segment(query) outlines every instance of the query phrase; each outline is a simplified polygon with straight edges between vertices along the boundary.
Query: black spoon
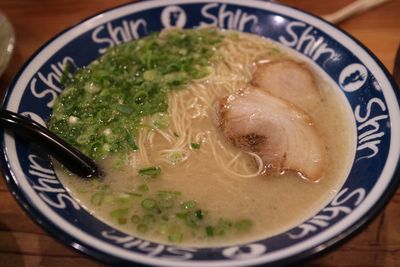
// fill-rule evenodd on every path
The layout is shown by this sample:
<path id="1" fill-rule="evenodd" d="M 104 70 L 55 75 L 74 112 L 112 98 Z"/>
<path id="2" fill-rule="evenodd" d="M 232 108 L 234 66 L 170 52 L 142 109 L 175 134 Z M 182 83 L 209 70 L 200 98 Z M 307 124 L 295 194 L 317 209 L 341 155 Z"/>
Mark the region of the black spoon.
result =
<path id="1" fill-rule="evenodd" d="M 0 110 L 0 127 L 11 131 L 25 138 L 34 143 L 38 144 L 46 150 L 50 154 L 60 162 L 68 169 L 79 176 L 86 178 L 91 178 L 101 176 L 101 172 L 95 161 L 85 155 L 81 152 L 41 125 L 34 121 L 28 118 L 13 112 L 6 110 Z"/>

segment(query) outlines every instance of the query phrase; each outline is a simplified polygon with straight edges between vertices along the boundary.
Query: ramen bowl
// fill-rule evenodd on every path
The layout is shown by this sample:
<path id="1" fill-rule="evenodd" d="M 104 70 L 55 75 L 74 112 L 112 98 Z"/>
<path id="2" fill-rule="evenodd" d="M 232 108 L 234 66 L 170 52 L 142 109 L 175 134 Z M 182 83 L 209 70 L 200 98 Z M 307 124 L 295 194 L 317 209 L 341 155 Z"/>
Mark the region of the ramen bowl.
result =
<path id="1" fill-rule="evenodd" d="M 357 232 L 383 208 L 395 191 L 399 182 L 398 169 L 400 149 L 400 124 L 399 96 L 393 80 L 378 59 L 352 37 L 319 18 L 298 10 L 278 4 L 259 1 L 148 1 L 121 6 L 94 16 L 64 31 L 45 44 L 29 59 L 10 85 L 3 103 L 4 108 L 27 116 L 45 125 L 51 116 L 54 99 L 64 90 L 60 82 L 66 64 L 71 63 L 79 67 L 86 66 L 105 52 L 107 48 L 172 27 L 193 28 L 199 26 L 210 26 L 252 33 L 274 40 L 301 56 L 320 71 L 340 96 L 352 122 L 354 147 L 350 158 L 352 162 L 342 185 L 329 202 L 311 217 L 288 230 L 270 237 L 228 246 L 194 247 L 158 243 L 125 233 L 99 220 L 79 204 L 61 182 L 54 168 L 50 157 L 37 146 L 31 145 L 9 133 L 2 133 L 2 166 L 11 191 L 34 220 L 63 243 L 106 263 L 123 265 L 136 264 L 159 266 L 274 266 L 300 261 L 332 248 Z"/>

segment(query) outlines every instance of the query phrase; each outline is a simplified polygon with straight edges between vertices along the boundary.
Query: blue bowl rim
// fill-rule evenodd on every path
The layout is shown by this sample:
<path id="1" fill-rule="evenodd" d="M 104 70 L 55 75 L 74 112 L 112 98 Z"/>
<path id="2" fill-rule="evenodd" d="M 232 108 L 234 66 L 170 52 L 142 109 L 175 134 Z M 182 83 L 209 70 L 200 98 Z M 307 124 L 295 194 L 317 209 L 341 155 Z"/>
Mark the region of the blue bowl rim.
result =
<path id="1" fill-rule="evenodd" d="M 8 167 L 8 163 L 7 157 L 4 152 L 5 146 L 3 142 L 0 156 L 1 170 L 6 180 L 9 189 L 19 205 L 23 208 L 30 218 L 54 237 L 65 245 L 72 248 L 81 253 L 88 255 L 105 263 L 120 266 L 127 266 L 132 264 L 131 261 L 122 259 L 109 254 L 106 254 L 87 243 L 82 243 L 76 238 L 66 233 L 45 216 L 31 203 L 27 199 L 20 189 L 16 180 Z M 355 223 L 340 234 L 327 240 L 318 246 L 308 249 L 299 254 L 265 264 L 258 264 L 252 266 L 285 266 L 289 264 L 304 262 L 314 257 L 330 252 L 358 234 L 376 218 L 389 202 L 400 185 L 400 154 L 394 174 L 385 191 L 371 208 Z M 110 8 L 105 9 L 90 16 L 68 27 L 52 37 L 36 50 L 25 62 L 21 67 L 8 86 L 7 90 L 2 102 L 3 107 L 8 101 L 11 93 L 10 88 L 13 88 L 21 75 L 34 58 L 54 40 L 71 29 L 103 13 L 123 7 L 137 4 L 141 2 L 156 2 L 160 0 L 140 0 L 136 2 L 123 4 Z M 397 85 L 390 73 L 380 60 L 364 45 L 359 40 L 327 21 L 310 13 L 297 8 L 292 7 L 285 4 L 266 2 L 262 0 L 251 0 L 254 2 L 262 2 L 279 6 L 294 10 L 325 22 L 352 40 L 370 56 L 381 69 L 391 85 L 396 96 L 397 103 L 400 104 L 400 85 Z M 135 266 L 149 266 L 151 265 L 140 264 L 135 261 Z M 242 4 L 246 5 L 245 1 L 238 1 L 238 4 Z M 5 131 L 1 130 L 0 134 L 3 135 Z M 203 3 L 206 1 L 198 1 Z"/>

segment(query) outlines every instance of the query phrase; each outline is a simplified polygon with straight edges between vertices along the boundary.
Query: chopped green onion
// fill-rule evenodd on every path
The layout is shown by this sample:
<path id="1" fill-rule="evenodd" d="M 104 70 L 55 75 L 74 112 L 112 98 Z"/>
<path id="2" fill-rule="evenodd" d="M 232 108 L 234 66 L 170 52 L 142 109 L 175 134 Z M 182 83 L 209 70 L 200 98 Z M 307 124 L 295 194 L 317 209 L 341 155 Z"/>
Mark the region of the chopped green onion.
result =
<path id="1" fill-rule="evenodd" d="M 111 194 L 112 192 L 111 186 L 108 184 L 101 184 L 99 187 L 99 188 L 103 193 L 107 194 Z"/>
<path id="2" fill-rule="evenodd" d="M 176 213 L 175 215 L 177 218 L 184 219 L 188 216 L 188 213 Z"/>
<path id="3" fill-rule="evenodd" d="M 214 230 L 214 234 L 219 235 L 225 235 L 231 228 L 234 224 L 231 220 L 222 218 L 220 218 L 217 225 L 216 226 Z"/>
<path id="4" fill-rule="evenodd" d="M 161 219 L 165 221 L 169 221 L 169 216 L 165 214 L 161 216 Z"/>
<path id="5" fill-rule="evenodd" d="M 90 136 L 86 134 L 83 134 L 81 135 L 76 138 L 76 142 L 80 145 L 86 145 L 88 144 L 90 140 Z"/>
<path id="6" fill-rule="evenodd" d="M 90 192 L 86 189 L 82 188 L 78 188 L 76 191 L 78 192 L 76 193 L 83 194 Z"/>
<path id="7" fill-rule="evenodd" d="M 186 151 L 182 150 L 175 150 L 173 151 L 169 151 L 162 154 L 162 158 L 163 156 L 170 164 L 175 165 L 181 163 L 186 160 L 188 159 L 188 154 Z"/>
<path id="8" fill-rule="evenodd" d="M 143 195 L 138 193 L 132 192 L 124 192 L 127 194 L 131 196 L 140 197 L 144 196 Z"/>
<path id="9" fill-rule="evenodd" d="M 234 226 L 237 230 L 241 231 L 245 231 L 250 229 L 252 226 L 252 222 L 250 220 L 246 219 L 242 219 L 240 220 L 236 222 L 235 222 Z"/>
<path id="10" fill-rule="evenodd" d="M 118 195 L 116 199 L 117 203 L 122 204 L 128 204 L 131 199 L 131 195 L 126 193 L 122 193 Z"/>
<path id="11" fill-rule="evenodd" d="M 223 40 L 224 35 L 215 30 L 205 29 L 198 30 L 173 31 L 166 33 L 156 33 L 136 41 L 128 42 L 111 48 L 103 56 L 86 67 L 78 70 L 74 69 L 74 74 L 70 74 L 72 64 L 66 65 L 64 73 L 61 78 L 65 89 L 53 106 L 53 114 L 48 127 L 66 140 L 92 157 L 99 158 L 111 153 L 125 154 L 137 150 L 137 146 L 132 146 L 130 139 L 126 140 L 124 132 L 128 131 L 133 139 L 137 136 L 142 117 L 153 115 L 160 112 L 168 112 L 168 92 L 182 88 L 192 80 L 204 77 L 210 73 L 210 59 L 215 53 L 215 47 Z M 115 134 L 112 142 L 107 141 L 105 137 L 99 139 L 99 131 L 108 128 Z M 80 122 L 72 126 L 67 122 L 70 116 L 82 115 Z M 83 132 L 86 136 L 79 141 L 86 141 L 78 143 L 77 139 Z M 106 142 L 111 147 L 105 150 L 101 148 Z"/>
<path id="12" fill-rule="evenodd" d="M 174 200 L 169 198 L 170 199 L 160 199 L 158 202 L 158 206 L 162 208 L 172 208 L 174 205 Z"/>
<path id="13" fill-rule="evenodd" d="M 126 217 L 128 214 L 130 209 L 128 208 L 121 208 L 123 209 L 119 209 L 111 211 L 110 214 L 111 217 L 114 218 Z"/>
<path id="14" fill-rule="evenodd" d="M 145 168 L 139 169 L 138 173 L 140 176 L 144 176 L 155 177 L 161 174 L 161 168 L 159 167 L 147 167 L 149 168 Z"/>
<path id="15" fill-rule="evenodd" d="M 125 217 L 122 217 L 118 218 L 118 222 L 121 226 L 122 225 L 127 223 L 127 218 Z"/>
<path id="16" fill-rule="evenodd" d="M 200 143 L 191 143 L 191 148 L 195 150 L 201 149 L 199 148 L 201 147 Z"/>
<path id="17" fill-rule="evenodd" d="M 141 202 L 141 206 L 145 209 L 149 209 L 148 210 L 152 209 L 156 207 L 156 201 L 153 199 L 145 199 Z"/>
<path id="18" fill-rule="evenodd" d="M 190 201 L 186 201 L 181 204 L 181 208 L 186 210 L 190 210 L 196 208 L 197 204 L 197 202 L 193 200 L 188 200 Z"/>
<path id="19" fill-rule="evenodd" d="M 109 203 L 113 202 L 114 199 L 112 195 L 105 195 L 103 201 L 103 203 Z"/>
<path id="20" fill-rule="evenodd" d="M 140 192 L 148 192 L 149 190 L 149 188 L 147 184 L 143 184 L 139 186 L 138 189 Z"/>
<path id="21" fill-rule="evenodd" d="M 135 224 L 138 224 L 141 220 L 141 218 L 137 215 L 132 215 L 131 218 L 131 222 Z"/>
<path id="22" fill-rule="evenodd" d="M 177 191 L 158 191 L 157 194 L 158 197 L 164 199 L 168 199 L 173 198 L 173 199 L 181 195 L 181 192 Z"/>
<path id="23" fill-rule="evenodd" d="M 96 193 L 92 195 L 90 200 L 93 205 L 100 206 L 102 204 L 104 197 L 104 193 L 99 192 L 97 193 Z"/>
<path id="24" fill-rule="evenodd" d="M 152 122 L 154 126 L 154 127 L 159 128 L 165 128 L 169 126 L 170 122 L 170 118 L 168 114 L 169 113 L 160 112 L 155 114 L 154 114 L 152 118 Z"/>
<path id="25" fill-rule="evenodd" d="M 144 80 L 147 81 L 153 82 L 157 82 L 159 81 L 161 76 L 159 72 L 158 71 L 153 69 L 154 70 L 149 70 L 144 72 L 143 75 Z"/>
<path id="26" fill-rule="evenodd" d="M 210 237 L 214 236 L 214 227 L 211 226 L 207 226 L 205 229 L 207 236 Z"/>
<path id="27" fill-rule="evenodd" d="M 126 114 L 130 114 L 134 111 L 132 107 L 130 105 L 126 105 L 120 104 L 121 105 L 117 105 L 116 108 L 119 112 Z"/>
<path id="28" fill-rule="evenodd" d="M 157 228 L 158 232 L 159 232 L 163 235 L 167 234 L 168 230 L 169 226 L 168 228 L 168 223 L 164 221 L 161 221 Z"/>
<path id="29" fill-rule="evenodd" d="M 233 226 L 233 222 L 232 221 L 228 219 L 220 218 L 218 222 L 218 227 L 225 228 L 229 228 Z"/>
<path id="30" fill-rule="evenodd" d="M 176 86 L 187 83 L 190 79 L 188 73 L 184 72 L 173 72 L 175 73 L 171 73 L 164 75 L 163 79 L 166 84 Z"/>
<path id="31" fill-rule="evenodd" d="M 202 210 L 200 209 L 195 212 L 195 216 L 200 220 L 204 218 L 205 214 L 206 213 Z"/>
<path id="32" fill-rule="evenodd" d="M 170 234 L 168 237 L 168 240 L 172 242 L 181 242 L 183 238 L 183 234 L 181 233 L 172 233 L 174 234 Z"/>
<path id="33" fill-rule="evenodd" d="M 197 228 L 198 225 L 197 224 L 195 220 L 196 219 L 194 215 L 193 217 L 193 214 L 188 214 L 185 219 L 185 224 L 188 226 L 192 228 Z"/>
<path id="34" fill-rule="evenodd" d="M 89 93 L 92 94 L 97 93 L 102 90 L 101 89 L 101 88 L 93 83 L 94 82 L 89 82 L 91 83 L 86 83 L 84 87 L 84 90 Z"/>
<path id="35" fill-rule="evenodd" d="M 72 62 L 71 64 L 68 60 L 64 66 L 64 69 L 61 77 L 61 81 L 59 81 L 63 84 L 69 83 L 71 79 L 70 77 L 72 72 L 72 66 L 73 68 Z"/>

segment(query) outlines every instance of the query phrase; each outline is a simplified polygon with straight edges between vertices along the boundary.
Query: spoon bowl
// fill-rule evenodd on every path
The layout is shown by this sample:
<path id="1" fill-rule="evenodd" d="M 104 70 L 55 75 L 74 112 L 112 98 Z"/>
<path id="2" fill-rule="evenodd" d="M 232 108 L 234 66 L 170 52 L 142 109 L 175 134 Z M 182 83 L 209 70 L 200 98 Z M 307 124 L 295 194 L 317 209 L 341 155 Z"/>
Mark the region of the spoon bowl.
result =
<path id="1" fill-rule="evenodd" d="M 13 112 L 6 110 L 0 110 L 0 126 L 5 129 L 9 130 L 30 141 L 35 143 L 43 148 L 55 158 L 64 166 L 72 172 L 83 178 L 91 178 L 98 177 L 102 174 L 95 161 L 90 158 L 38 123 L 28 118 Z"/>

